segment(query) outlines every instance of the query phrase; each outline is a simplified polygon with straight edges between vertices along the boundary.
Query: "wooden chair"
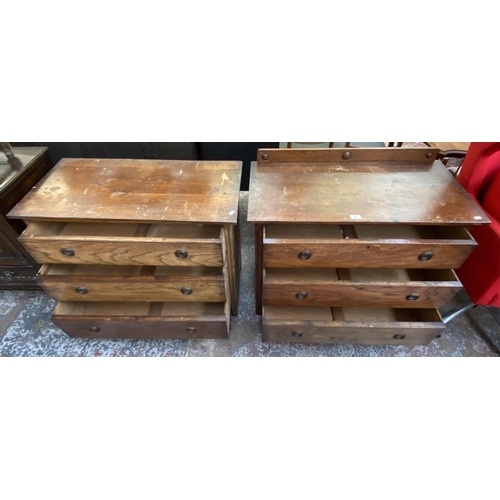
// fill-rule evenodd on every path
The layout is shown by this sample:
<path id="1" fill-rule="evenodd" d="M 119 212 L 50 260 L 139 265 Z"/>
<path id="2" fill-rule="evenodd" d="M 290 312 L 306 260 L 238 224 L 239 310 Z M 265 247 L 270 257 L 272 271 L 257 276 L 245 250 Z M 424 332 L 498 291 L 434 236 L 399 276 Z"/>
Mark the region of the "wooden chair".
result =
<path id="1" fill-rule="evenodd" d="M 440 150 L 438 158 L 455 177 L 458 175 L 468 150 L 471 143 L 467 142 L 425 142 L 426 145 L 430 147 L 438 147 Z"/>

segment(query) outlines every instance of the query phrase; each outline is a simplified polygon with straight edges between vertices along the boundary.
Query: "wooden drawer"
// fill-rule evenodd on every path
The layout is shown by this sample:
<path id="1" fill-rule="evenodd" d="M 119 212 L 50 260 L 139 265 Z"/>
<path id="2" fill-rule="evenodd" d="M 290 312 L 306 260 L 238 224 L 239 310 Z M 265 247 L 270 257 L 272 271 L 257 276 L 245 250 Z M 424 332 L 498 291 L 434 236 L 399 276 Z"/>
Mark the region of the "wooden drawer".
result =
<path id="1" fill-rule="evenodd" d="M 142 339 L 218 339 L 227 338 L 228 307 L 224 304 L 213 303 L 209 304 L 201 303 L 146 303 L 124 303 L 116 302 L 100 303 L 82 302 L 78 303 L 70 302 L 59 302 L 50 320 L 71 337 L 82 338 L 119 338 Z"/>
<path id="2" fill-rule="evenodd" d="M 340 344 L 364 344 L 373 345 L 380 344 L 425 345 L 432 341 L 445 327 L 438 311 L 430 309 L 335 308 L 306 306 L 301 308 L 290 306 L 266 306 L 263 311 L 263 341 L 270 342 L 335 343 Z"/>
<path id="3" fill-rule="evenodd" d="M 269 268 L 264 270 L 263 287 L 263 304 L 268 305 L 331 306 L 417 308 L 439 308 L 449 301 L 462 287 L 460 282 L 453 270 L 429 269 L 369 269 L 365 268 L 343 269 L 327 268 L 297 269 Z"/>
<path id="4" fill-rule="evenodd" d="M 216 226 L 193 224 L 140 224 L 53 222 L 32 222 L 18 239 L 38 263 L 100 264 L 164 266 L 197 266 L 222 267 L 222 226 Z"/>
<path id="5" fill-rule="evenodd" d="M 375 226 L 363 225 L 351 226 L 329 225 L 278 225 L 265 225 L 263 236 L 263 251 L 264 267 L 315 268 L 319 267 L 410 268 L 459 268 L 477 244 L 465 227 L 451 226 Z"/>
<path id="6" fill-rule="evenodd" d="M 117 266 L 50 264 L 44 264 L 41 269 L 37 281 L 47 292 L 53 298 L 63 301 L 80 301 L 84 302 L 107 301 L 143 302 L 147 301 L 202 302 L 222 302 L 226 301 L 224 279 L 221 268 L 198 267 L 161 267 L 139 266 Z"/>

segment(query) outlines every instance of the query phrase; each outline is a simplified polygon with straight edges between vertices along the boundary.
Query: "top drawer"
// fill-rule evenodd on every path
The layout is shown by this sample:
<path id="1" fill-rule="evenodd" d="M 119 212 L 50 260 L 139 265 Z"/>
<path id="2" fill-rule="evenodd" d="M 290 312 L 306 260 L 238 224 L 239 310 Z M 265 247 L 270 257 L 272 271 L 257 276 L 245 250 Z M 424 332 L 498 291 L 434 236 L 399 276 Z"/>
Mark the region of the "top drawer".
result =
<path id="1" fill-rule="evenodd" d="M 222 226 L 191 224 L 138 224 L 104 223 L 41 222 L 31 222 L 18 239 L 38 263 L 104 264 L 125 265 L 178 266 L 198 266 L 219 267 L 223 266 L 222 253 Z"/>
<path id="2" fill-rule="evenodd" d="M 264 267 L 314 268 L 319 267 L 411 268 L 459 268 L 477 244 L 465 227 L 445 226 L 392 226 L 350 225 L 346 226 L 334 225 L 277 225 L 264 226 Z"/>

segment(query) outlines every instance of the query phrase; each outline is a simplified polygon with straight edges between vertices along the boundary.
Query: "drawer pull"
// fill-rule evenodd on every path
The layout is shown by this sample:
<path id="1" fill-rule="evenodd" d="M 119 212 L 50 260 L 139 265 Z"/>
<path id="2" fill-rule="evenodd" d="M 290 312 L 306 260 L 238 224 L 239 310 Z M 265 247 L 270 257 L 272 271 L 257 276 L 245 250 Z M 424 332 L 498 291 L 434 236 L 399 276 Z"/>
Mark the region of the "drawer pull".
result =
<path id="1" fill-rule="evenodd" d="M 89 329 L 92 333 L 98 333 L 100 332 L 100 328 L 96 326 L 94 326 Z"/>
<path id="2" fill-rule="evenodd" d="M 193 290 L 191 288 L 187 287 L 183 287 L 182 289 L 181 287 L 181 292 L 186 295 L 189 295 L 193 293 Z"/>
<path id="3" fill-rule="evenodd" d="M 188 257 L 188 252 L 184 250 L 176 250 L 175 252 L 175 256 L 180 259 L 184 259 Z"/>
<path id="4" fill-rule="evenodd" d="M 187 327 L 186 330 L 186 332 L 192 334 L 197 332 L 197 329 L 194 327 Z"/>
<path id="5" fill-rule="evenodd" d="M 303 336 L 303 332 L 298 331 L 294 331 L 292 334 L 294 337 L 299 338 Z"/>
<path id="6" fill-rule="evenodd" d="M 411 301 L 415 301 L 419 299 L 420 295 L 417 293 L 413 293 L 406 296 L 406 300 Z"/>
<path id="7" fill-rule="evenodd" d="M 88 290 L 86 288 L 82 287 L 76 287 L 75 290 L 77 293 L 83 295 L 88 293 Z"/>
<path id="8" fill-rule="evenodd" d="M 75 252 L 70 248 L 61 248 L 60 250 L 61 254 L 65 255 L 66 256 L 70 257 L 75 255 Z"/>
<path id="9" fill-rule="evenodd" d="M 434 255 L 433 252 L 429 251 L 425 252 L 424 252 L 419 255 L 418 260 L 423 261 L 427 261 L 431 259 Z"/>
<path id="10" fill-rule="evenodd" d="M 5 271 L 4 272 L 4 277 L 7 279 L 9 279 L 14 277 L 18 274 L 15 271 L 7 270 Z"/>
<path id="11" fill-rule="evenodd" d="M 306 250 L 304 250 L 298 254 L 299 259 L 303 260 L 307 260 L 311 258 L 312 254 L 310 251 Z"/>
<path id="12" fill-rule="evenodd" d="M 308 293 L 306 292 L 299 292 L 296 294 L 296 298 L 300 300 L 305 299 L 308 297 Z"/>
<path id="13" fill-rule="evenodd" d="M 393 338 L 397 340 L 401 340 L 405 338 L 407 336 L 404 334 L 395 334 Z"/>

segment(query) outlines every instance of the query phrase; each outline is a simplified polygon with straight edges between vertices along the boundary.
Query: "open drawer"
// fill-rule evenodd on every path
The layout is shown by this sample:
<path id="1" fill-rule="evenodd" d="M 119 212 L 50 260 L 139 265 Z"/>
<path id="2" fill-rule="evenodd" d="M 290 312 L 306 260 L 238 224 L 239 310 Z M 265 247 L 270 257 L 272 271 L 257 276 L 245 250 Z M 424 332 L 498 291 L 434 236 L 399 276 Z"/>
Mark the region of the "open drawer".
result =
<path id="1" fill-rule="evenodd" d="M 221 303 L 164 303 L 160 302 L 124 303 L 116 302 L 100 303 L 82 302 L 78 303 L 70 302 L 60 302 L 56 307 L 51 320 L 69 336 L 79 338 L 119 338 L 142 339 L 223 339 L 227 338 L 228 305 Z"/>
<path id="2" fill-rule="evenodd" d="M 268 268 L 264 270 L 263 285 L 263 304 L 268 305 L 325 306 L 346 306 L 413 308 L 438 308 L 444 305 L 462 288 L 461 284 L 453 270 L 437 269 L 414 269 L 322 268 L 298 269 Z"/>
<path id="3" fill-rule="evenodd" d="M 135 266 L 44 264 L 36 280 L 52 298 L 63 301 L 110 301 L 141 302 L 149 301 L 200 302 L 224 302 L 226 298 L 224 280 L 221 268 L 203 267 Z"/>
<path id="4" fill-rule="evenodd" d="M 278 224 L 265 226 L 263 236 L 264 267 L 282 267 L 305 268 L 323 267 L 408 268 L 458 268 L 472 251 L 477 244 L 465 227 L 455 226 L 404 226 L 398 225 L 390 226 L 350 225 L 346 226 L 334 225 L 289 225 Z"/>
<path id="5" fill-rule="evenodd" d="M 31 222 L 18 239 L 38 263 L 105 264 L 120 265 L 179 266 L 197 266 L 222 267 L 222 226 L 191 224 L 137 224 L 103 223 L 47 222 Z"/>
<path id="6" fill-rule="evenodd" d="M 334 308 L 306 306 L 302 307 L 284 306 L 265 306 L 263 310 L 263 340 L 267 342 L 293 342 L 316 343 L 357 344 L 366 344 L 370 345 L 383 344 L 425 345 L 432 341 L 445 327 L 438 311 L 433 309 L 400 309 L 378 308 Z"/>

